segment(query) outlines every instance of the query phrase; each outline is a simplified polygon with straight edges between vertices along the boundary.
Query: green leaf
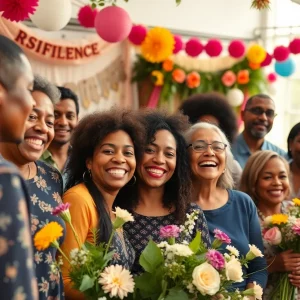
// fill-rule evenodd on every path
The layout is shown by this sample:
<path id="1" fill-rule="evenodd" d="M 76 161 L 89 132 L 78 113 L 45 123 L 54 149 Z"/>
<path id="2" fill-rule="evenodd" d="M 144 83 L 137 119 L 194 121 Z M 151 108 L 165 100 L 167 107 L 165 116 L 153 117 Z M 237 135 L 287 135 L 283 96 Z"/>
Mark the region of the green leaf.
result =
<path id="1" fill-rule="evenodd" d="M 176 0 L 176 5 L 178 6 L 179 4 L 180 6 L 181 0 Z"/>
<path id="2" fill-rule="evenodd" d="M 189 298 L 188 294 L 180 288 L 175 287 L 170 289 L 168 294 L 165 300 L 188 300 Z"/>
<path id="3" fill-rule="evenodd" d="M 197 233 L 194 239 L 190 242 L 189 247 L 194 253 L 197 253 L 200 247 L 201 239 L 201 232 L 199 231 L 197 231 Z"/>
<path id="4" fill-rule="evenodd" d="M 158 248 L 156 244 L 151 240 L 148 243 L 148 244 L 142 253 L 139 260 L 140 265 L 144 268 L 144 270 L 150 273 L 153 273 L 159 265 L 163 263 L 163 257 L 160 248 Z"/>
<path id="5" fill-rule="evenodd" d="M 92 3 L 91 6 L 94 10 L 97 6 L 96 3 Z"/>
<path id="6" fill-rule="evenodd" d="M 80 291 L 83 292 L 93 287 L 94 286 L 95 278 L 92 278 L 87 275 L 84 275 L 80 286 Z"/>
<path id="7" fill-rule="evenodd" d="M 154 297 L 156 299 L 157 299 L 162 290 L 160 284 L 161 278 L 160 274 L 155 274 L 155 277 L 153 274 L 147 273 L 143 273 L 143 274 L 137 277 L 135 277 L 135 289 L 137 290 L 139 295 L 142 299 Z"/>

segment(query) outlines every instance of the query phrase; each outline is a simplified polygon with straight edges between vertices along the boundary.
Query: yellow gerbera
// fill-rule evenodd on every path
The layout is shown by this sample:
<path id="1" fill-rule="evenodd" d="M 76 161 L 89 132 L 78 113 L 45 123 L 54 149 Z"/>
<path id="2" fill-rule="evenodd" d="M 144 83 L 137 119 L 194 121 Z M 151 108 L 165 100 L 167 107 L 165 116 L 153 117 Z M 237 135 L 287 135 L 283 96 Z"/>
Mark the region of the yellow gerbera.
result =
<path id="1" fill-rule="evenodd" d="M 158 63 L 162 62 L 168 58 L 172 55 L 175 42 L 174 38 L 171 32 L 164 28 L 156 27 L 148 31 L 147 35 L 141 46 L 141 52 L 144 58 L 148 61 L 152 63 Z"/>
<path id="2" fill-rule="evenodd" d="M 54 246 L 57 244 L 57 239 L 63 235 L 63 229 L 61 225 L 56 222 L 50 222 L 35 234 L 34 239 L 34 244 L 37 249 L 39 251 L 47 249 L 51 244 Z"/>
<path id="3" fill-rule="evenodd" d="M 278 224 L 278 225 L 282 224 L 286 224 L 288 221 L 288 215 L 282 214 L 276 214 L 272 215 L 272 224 Z"/>
<path id="4" fill-rule="evenodd" d="M 156 78 L 155 79 L 154 85 L 157 86 L 162 86 L 164 83 L 164 77 L 163 73 L 157 70 L 155 70 L 151 72 L 151 75 Z"/>
<path id="5" fill-rule="evenodd" d="M 292 200 L 295 205 L 296 206 L 300 206 L 300 199 L 299 198 L 295 198 Z"/>

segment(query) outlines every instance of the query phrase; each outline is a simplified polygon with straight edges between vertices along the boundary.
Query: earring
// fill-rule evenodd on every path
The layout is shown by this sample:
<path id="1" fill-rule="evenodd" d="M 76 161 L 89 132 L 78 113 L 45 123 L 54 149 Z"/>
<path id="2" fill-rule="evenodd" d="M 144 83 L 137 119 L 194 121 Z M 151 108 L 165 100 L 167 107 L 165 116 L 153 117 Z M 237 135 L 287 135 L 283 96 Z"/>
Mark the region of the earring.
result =
<path id="1" fill-rule="evenodd" d="M 92 175 L 91 171 L 92 170 L 88 169 L 83 173 L 83 181 L 86 182 L 90 179 L 91 179 Z"/>
<path id="2" fill-rule="evenodd" d="M 136 182 L 136 176 L 135 175 L 131 178 L 133 179 L 133 183 L 129 184 L 129 182 L 132 180 L 129 181 L 127 185 L 130 186 L 134 186 Z"/>
<path id="3" fill-rule="evenodd" d="M 224 174 L 226 170 L 226 168 L 225 168 L 222 173 Z"/>

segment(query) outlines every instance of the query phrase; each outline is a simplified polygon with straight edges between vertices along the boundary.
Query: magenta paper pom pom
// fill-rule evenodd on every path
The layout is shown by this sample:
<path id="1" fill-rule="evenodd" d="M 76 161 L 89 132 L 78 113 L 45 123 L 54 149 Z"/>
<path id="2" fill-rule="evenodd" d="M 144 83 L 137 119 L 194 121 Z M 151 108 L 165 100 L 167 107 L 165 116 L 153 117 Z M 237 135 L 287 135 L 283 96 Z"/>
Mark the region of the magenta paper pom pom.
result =
<path id="1" fill-rule="evenodd" d="M 90 5 L 86 5 L 86 6 L 81 7 L 78 13 L 78 20 L 80 24 L 84 27 L 89 28 L 94 28 L 95 18 L 98 12 L 98 10 L 97 9 L 93 9 Z"/>
<path id="2" fill-rule="evenodd" d="M 174 46 L 173 53 L 176 54 L 181 51 L 184 47 L 184 44 L 181 37 L 182 36 L 174 35 L 175 44 Z"/>
<path id="3" fill-rule="evenodd" d="M 288 48 L 284 46 L 277 46 L 274 50 L 273 57 L 274 57 L 276 61 L 282 62 L 288 59 L 290 52 Z"/>
<path id="4" fill-rule="evenodd" d="M 197 38 L 192 38 L 186 43 L 185 48 L 185 50 L 188 55 L 192 57 L 196 57 L 197 56 L 203 51 L 204 47 L 201 43 Z"/>
<path id="5" fill-rule="evenodd" d="M 268 53 L 267 52 L 266 57 L 264 60 L 260 65 L 261 67 L 265 67 L 270 65 L 272 61 L 273 57 Z"/>
<path id="6" fill-rule="evenodd" d="M 2 16 L 7 19 L 11 21 L 15 21 L 17 22 L 22 21 L 29 18 L 29 14 L 33 14 L 36 10 L 36 8 L 38 5 L 38 0 L 1 0 L 0 3 L 0 12 L 3 12 Z"/>
<path id="7" fill-rule="evenodd" d="M 299 38 L 295 38 L 294 40 L 290 42 L 289 47 L 290 52 L 294 54 L 299 54 L 300 52 L 300 40 Z"/>
<path id="8" fill-rule="evenodd" d="M 133 25 L 130 33 L 128 37 L 129 40 L 132 44 L 137 45 L 141 45 L 145 38 L 147 34 L 147 29 L 145 26 L 139 25 Z"/>
<path id="9" fill-rule="evenodd" d="M 228 51 L 231 57 L 238 58 L 240 58 L 244 56 L 245 55 L 246 47 L 243 41 L 239 40 L 232 40 L 228 47 Z"/>
<path id="10" fill-rule="evenodd" d="M 268 73 L 267 79 L 269 83 L 272 83 L 276 81 L 277 79 L 277 75 L 274 73 L 270 73 L 269 75 Z"/>
<path id="11" fill-rule="evenodd" d="M 208 55 L 212 57 L 216 57 L 220 55 L 223 49 L 222 45 L 220 40 L 216 39 L 213 39 L 209 40 L 205 47 L 205 50 Z"/>
<path id="12" fill-rule="evenodd" d="M 98 12 L 95 19 L 95 27 L 98 34 L 102 39 L 108 42 L 112 43 L 119 42 L 127 38 L 132 28 L 132 22 L 127 12 L 123 9 L 117 6 L 108 6 Z"/>

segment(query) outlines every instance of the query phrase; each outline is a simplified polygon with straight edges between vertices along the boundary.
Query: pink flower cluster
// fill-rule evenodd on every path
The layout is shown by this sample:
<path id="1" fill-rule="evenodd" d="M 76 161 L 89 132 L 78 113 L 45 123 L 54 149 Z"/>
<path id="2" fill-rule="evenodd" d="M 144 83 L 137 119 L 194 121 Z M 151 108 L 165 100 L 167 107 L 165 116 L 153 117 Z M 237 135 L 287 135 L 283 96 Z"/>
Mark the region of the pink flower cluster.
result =
<path id="1" fill-rule="evenodd" d="M 62 203 L 60 204 L 52 210 L 52 215 L 58 216 L 68 210 L 69 210 L 70 204 L 70 203 Z"/>
<path id="2" fill-rule="evenodd" d="M 212 232 L 214 232 L 214 237 L 223 243 L 230 244 L 231 242 L 231 240 L 228 235 L 221 231 L 222 230 L 216 229 Z"/>
<path id="3" fill-rule="evenodd" d="M 212 249 L 210 250 L 208 250 L 207 254 L 206 252 L 206 257 L 211 265 L 216 269 L 219 270 L 223 269 L 225 266 L 225 260 L 223 256 L 219 251 Z"/>
<path id="4" fill-rule="evenodd" d="M 292 230 L 293 230 L 295 234 L 300 235 L 300 219 L 296 219 L 296 220 L 293 226 L 292 225 Z"/>
<path id="5" fill-rule="evenodd" d="M 180 228 L 178 226 L 174 225 L 166 225 L 168 226 L 161 227 L 160 230 L 160 237 L 165 238 L 176 238 L 178 237 L 180 232 Z"/>

